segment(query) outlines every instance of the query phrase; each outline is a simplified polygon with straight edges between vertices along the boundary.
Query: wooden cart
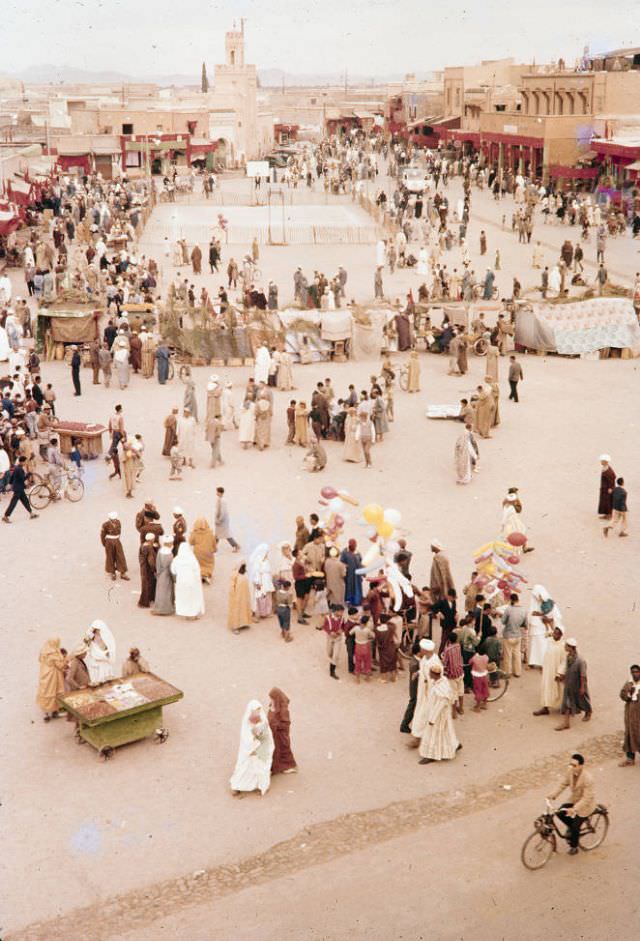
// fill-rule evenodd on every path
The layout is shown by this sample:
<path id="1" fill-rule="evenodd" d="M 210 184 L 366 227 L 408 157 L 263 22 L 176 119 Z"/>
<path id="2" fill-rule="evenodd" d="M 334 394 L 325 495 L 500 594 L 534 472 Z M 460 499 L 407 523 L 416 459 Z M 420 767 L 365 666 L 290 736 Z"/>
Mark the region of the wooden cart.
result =
<path id="1" fill-rule="evenodd" d="M 77 722 L 76 735 L 79 744 L 87 742 L 96 748 L 100 757 L 106 760 L 113 756 L 117 747 L 150 737 L 157 743 L 165 743 L 169 733 L 162 723 L 162 707 L 183 698 L 183 692 L 151 673 L 138 673 L 125 678 L 113 680 L 96 687 L 88 687 L 58 696 L 60 707 L 72 715 Z"/>
<path id="2" fill-rule="evenodd" d="M 60 438 L 60 449 L 63 455 L 68 456 L 73 449 L 73 440 L 77 440 L 81 457 L 87 460 L 95 459 L 103 453 L 103 444 L 102 435 L 108 430 L 104 425 L 74 422 L 56 421 L 51 430 Z"/>

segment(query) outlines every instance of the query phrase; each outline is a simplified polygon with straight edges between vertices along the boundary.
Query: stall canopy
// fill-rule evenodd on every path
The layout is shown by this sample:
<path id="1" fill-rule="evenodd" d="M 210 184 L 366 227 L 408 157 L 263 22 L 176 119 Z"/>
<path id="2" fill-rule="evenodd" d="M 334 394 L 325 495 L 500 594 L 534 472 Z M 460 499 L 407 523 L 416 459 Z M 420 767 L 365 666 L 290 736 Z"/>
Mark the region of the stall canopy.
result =
<path id="1" fill-rule="evenodd" d="M 554 305 L 549 304 L 533 305 L 531 309 L 519 310 L 516 318 L 515 339 L 517 344 L 530 349 L 569 355 L 581 355 L 609 348 L 629 349 L 640 355 L 640 329 L 631 300 L 623 298 L 595 298 L 590 300 Z"/>
<path id="2" fill-rule="evenodd" d="M 0 209 L 0 236 L 6 236 L 20 226 L 20 216 L 11 209 L 6 210 Z"/>
<path id="3" fill-rule="evenodd" d="M 50 318 L 51 335 L 54 342 L 65 343 L 89 343 L 97 337 L 95 314 L 93 310 L 67 308 L 63 309 L 47 308 L 42 307 L 38 312 L 39 318 Z"/>

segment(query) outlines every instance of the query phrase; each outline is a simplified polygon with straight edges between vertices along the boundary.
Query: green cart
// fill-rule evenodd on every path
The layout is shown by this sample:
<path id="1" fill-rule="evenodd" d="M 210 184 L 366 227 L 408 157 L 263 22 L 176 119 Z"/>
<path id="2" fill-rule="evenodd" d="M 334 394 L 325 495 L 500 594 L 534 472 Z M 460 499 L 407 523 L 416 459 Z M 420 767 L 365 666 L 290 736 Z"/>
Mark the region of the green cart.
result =
<path id="1" fill-rule="evenodd" d="M 168 731 L 163 725 L 162 707 L 182 699 L 183 692 L 151 673 L 138 673 L 121 679 L 112 680 L 95 687 L 87 687 L 58 696 L 60 707 L 68 712 L 76 721 L 76 739 L 79 744 L 89 743 L 95 748 L 102 759 L 107 760 L 113 757 L 117 747 L 146 738 L 152 738 L 157 743 L 164 743 L 168 737 Z"/>

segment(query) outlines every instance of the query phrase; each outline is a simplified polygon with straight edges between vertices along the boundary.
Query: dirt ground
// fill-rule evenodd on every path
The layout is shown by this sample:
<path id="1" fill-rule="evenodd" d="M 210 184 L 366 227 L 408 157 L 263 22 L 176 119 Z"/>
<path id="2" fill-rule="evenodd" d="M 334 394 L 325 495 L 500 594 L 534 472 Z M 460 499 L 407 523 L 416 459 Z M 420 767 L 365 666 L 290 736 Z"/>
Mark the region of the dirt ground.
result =
<path id="1" fill-rule="evenodd" d="M 179 380 L 163 387 L 135 376 L 127 391 L 92 386 L 85 370 L 82 398 L 73 398 L 68 367 L 47 363 L 43 376 L 57 388 L 59 414 L 67 420 L 106 421 L 116 401 L 123 402 L 127 428 L 144 434 L 146 471 L 132 501 L 101 459 L 86 465 L 84 502 L 51 506 L 33 523 L 19 507 L 0 537 L 5 557 L 2 667 L 3 898 L 0 931 L 10 939 L 69 937 L 68 913 L 88 906 L 95 929 L 80 934 L 93 939 L 261 939 L 284 936 L 337 941 L 344 937 L 452 938 L 535 937 L 531 922 L 538 915 L 551 935 L 557 918 L 566 926 L 555 937 L 604 938 L 592 932 L 595 887 L 608 888 L 607 933 L 632 926 L 637 850 L 630 787 L 637 770 L 617 771 L 610 749 L 599 759 L 598 795 L 616 818 L 605 848 L 588 858 L 555 860 L 541 876 L 522 872 L 516 854 L 545 793 L 544 773 L 531 790 L 511 802 L 485 807 L 477 786 L 518 769 L 546 769 L 545 759 L 585 744 L 598 756 L 597 740 L 622 728 L 620 689 L 638 655 L 636 495 L 638 491 L 637 360 L 584 361 L 524 355 L 520 405 L 506 401 L 506 364 L 501 361 L 501 426 L 481 447 L 481 471 L 468 488 L 455 486 L 452 450 L 459 426 L 425 419 L 427 403 L 454 402 L 483 378 L 483 361 L 471 356 L 468 377 L 448 377 L 446 359 L 423 353 L 421 394 L 396 393 L 396 422 L 373 454 L 373 471 L 341 462 L 341 445 L 328 443 L 328 468 L 319 476 L 302 471 L 302 451 L 284 446 L 287 393 L 276 393 L 272 448 L 262 454 L 242 451 L 233 431 L 223 435 L 224 468 L 209 470 L 209 448 L 200 432 L 196 468 L 174 483 L 160 454 L 164 416 L 183 400 Z M 421 768 L 397 729 L 407 700 L 406 683 L 355 685 L 339 667 L 340 684 L 329 679 L 322 636 L 312 628 L 293 626 L 294 644 L 283 645 L 273 620 L 235 637 L 225 629 L 229 574 L 237 559 L 224 544 L 218 552 L 213 584 L 205 589 L 206 615 L 198 622 L 152 617 L 138 606 L 136 513 L 145 499 L 155 498 L 166 525 L 178 503 L 189 521 L 212 513 L 215 485 L 226 486 L 235 536 L 247 555 L 260 540 L 272 544 L 293 536 L 294 516 L 318 509 L 319 488 L 327 483 L 402 512 L 418 584 L 427 582 L 430 538 L 443 541 L 459 588 L 470 574 L 473 550 L 497 534 L 506 486 L 519 485 L 534 552 L 522 562 L 525 576 L 548 587 L 588 663 L 595 718 L 590 724 L 557 734 L 554 718 L 531 718 L 538 703 L 539 673 L 528 671 L 486 715 L 467 714 L 458 727 L 464 749 L 455 762 Z M 104 618 L 115 633 L 120 661 L 137 644 L 155 672 L 184 691 L 184 699 L 164 712 L 171 738 L 162 748 L 146 741 L 121 749 L 114 761 L 102 764 L 89 746 L 78 747 L 66 721 L 44 724 L 35 704 L 38 652 L 45 638 L 58 634 L 71 649 L 94 618 Z M 348 854 L 253 887 L 249 871 L 244 891 L 181 912 L 152 887 L 219 866 L 233 867 L 317 825 L 345 826 L 344 843 L 351 843 L 349 814 L 357 814 L 354 833 L 367 829 L 367 817 L 396 803 L 468 789 L 468 815 Z M 254 695 L 265 700 L 273 684 L 291 696 L 293 746 L 300 774 L 274 780 L 267 797 L 233 801 L 228 789 L 243 708 Z M 262 250 L 260 267 L 283 284 L 299 262 L 308 270 L 345 263 L 355 296 L 373 280 L 374 246 L 298 246 Z M 631 538 L 604 540 L 596 514 L 600 452 L 608 451 L 629 492 Z M 106 581 L 98 533 L 111 509 L 121 512 L 131 583 Z M 376 363 L 297 366 L 295 398 L 309 397 L 316 382 L 329 375 L 339 393 L 351 382 L 363 388 Z M 499 231 L 501 208 L 485 198 L 482 209 L 498 220 L 489 238 L 502 246 L 504 278 L 512 277 L 524 255 L 511 233 Z M 628 239 L 612 245 L 610 265 L 633 277 L 637 244 Z M 233 383 L 238 408 L 249 368 L 215 370 Z M 388 282 L 398 293 L 419 276 L 403 271 Z M 198 369 L 196 379 L 201 413 L 209 370 Z M 549 226 L 548 242 L 560 244 L 565 232 Z M 363 538 L 355 516 L 347 524 L 348 534 Z M 220 280 L 206 276 L 200 280 L 215 294 Z M 437 900 L 439 925 L 429 916 L 433 892 Z M 145 236 L 151 247 L 157 236 L 153 218 Z M 106 912 L 122 911 L 118 931 Z M 139 928 L 141 910 L 150 924 Z"/>

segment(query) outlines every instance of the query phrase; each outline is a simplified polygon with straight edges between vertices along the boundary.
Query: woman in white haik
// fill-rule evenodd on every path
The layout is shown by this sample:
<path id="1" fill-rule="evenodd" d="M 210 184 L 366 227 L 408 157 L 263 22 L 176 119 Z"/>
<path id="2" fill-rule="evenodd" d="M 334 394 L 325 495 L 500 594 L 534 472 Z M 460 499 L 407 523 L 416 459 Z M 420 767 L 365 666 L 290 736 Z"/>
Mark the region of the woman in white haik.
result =
<path id="1" fill-rule="evenodd" d="M 183 541 L 179 547 L 177 555 L 171 564 L 171 572 L 175 580 L 175 614 L 193 620 L 204 614 L 204 598 L 199 564 L 189 543 Z"/>
<path id="2" fill-rule="evenodd" d="M 248 570 L 250 585 L 252 612 L 259 618 L 269 617 L 272 613 L 272 594 L 275 588 L 272 578 L 272 571 L 269 559 L 269 545 L 264 543 L 259 545 L 252 554 L 249 561 Z"/>
<path id="3" fill-rule="evenodd" d="M 115 678 L 114 668 L 116 655 L 116 645 L 115 638 L 105 622 L 94 619 L 83 641 L 87 647 L 87 651 L 84 662 L 89 674 L 89 686 L 96 686 Z"/>
<path id="4" fill-rule="evenodd" d="M 530 667 L 542 667 L 546 648 L 546 628 L 542 618 L 553 618 L 553 625 L 564 632 L 564 628 L 561 611 L 555 603 L 544 586 L 536 584 L 531 590 L 531 596 L 528 614 L 528 627 L 529 645 L 527 662 Z"/>
<path id="5" fill-rule="evenodd" d="M 262 796 L 269 790 L 271 776 L 271 767 L 274 749 L 274 740 L 265 710 L 259 701 L 251 700 L 245 710 L 242 722 L 239 748 L 235 768 L 230 780 L 230 786 L 234 797 L 258 789 Z"/>

